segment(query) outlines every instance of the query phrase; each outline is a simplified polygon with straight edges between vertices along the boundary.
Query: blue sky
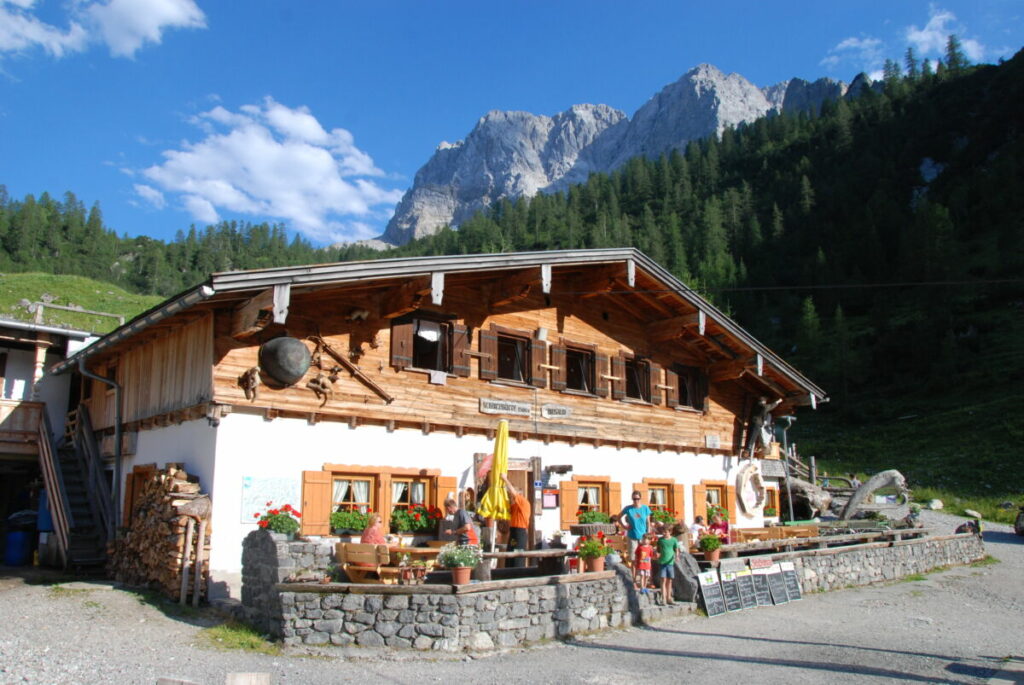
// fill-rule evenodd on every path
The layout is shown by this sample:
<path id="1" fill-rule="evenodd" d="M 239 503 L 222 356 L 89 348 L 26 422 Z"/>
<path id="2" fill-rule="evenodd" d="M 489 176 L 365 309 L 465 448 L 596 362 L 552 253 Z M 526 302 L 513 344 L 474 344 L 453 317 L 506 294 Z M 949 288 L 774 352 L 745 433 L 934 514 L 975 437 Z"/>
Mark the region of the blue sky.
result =
<path id="1" fill-rule="evenodd" d="M 0 180 L 13 198 L 72 190 L 87 206 L 99 201 L 107 225 L 121 233 L 171 239 L 177 230 L 224 220 L 281 222 L 318 244 L 379 235 L 417 171 L 441 141 L 461 140 L 489 109 L 511 109 L 551 115 L 578 103 L 604 103 L 632 114 L 650 97 L 697 64 L 706 62 L 765 86 L 793 77 L 851 79 L 860 71 L 877 72 L 887 57 L 901 62 L 908 45 L 923 57 L 941 57 L 947 34 L 956 32 L 973 62 L 994 62 L 1011 56 L 1024 45 L 1024 4 L 1017 0 L 920 2 L 913 0 L 698 3 L 687 1 L 629 3 L 588 0 L 498 2 L 289 0 L 0 0 Z"/>

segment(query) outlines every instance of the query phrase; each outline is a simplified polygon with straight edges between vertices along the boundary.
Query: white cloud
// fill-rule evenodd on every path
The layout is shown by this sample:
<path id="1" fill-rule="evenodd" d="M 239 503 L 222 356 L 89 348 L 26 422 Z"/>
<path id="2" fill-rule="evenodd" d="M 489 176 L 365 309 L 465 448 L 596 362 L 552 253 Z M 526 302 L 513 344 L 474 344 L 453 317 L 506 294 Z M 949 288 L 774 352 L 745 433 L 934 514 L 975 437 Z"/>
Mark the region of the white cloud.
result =
<path id="1" fill-rule="evenodd" d="M 915 25 L 911 25 L 906 31 L 906 38 L 918 54 L 922 56 L 935 55 L 944 55 L 949 35 L 957 34 L 964 52 L 967 57 L 973 62 L 981 61 L 984 57 L 986 50 L 984 45 L 975 39 L 964 37 L 965 27 L 957 21 L 956 16 L 950 11 L 931 5 L 928 22 L 921 30 Z"/>
<path id="2" fill-rule="evenodd" d="M 880 39 L 871 37 L 850 37 L 841 41 L 829 50 L 829 54 L 818 63 L 832 71 L 843 64 L 859 71 L 870 71 L 875 70 L 881 65 L 883 58 L 883 43 Z"/>
<path id="3" fill-rule="evenodd" d="M 401 191 L 382 187 L 369 177 L 385 176 L 366 153 L 355 147 L 352 134 L 341 128 L 326 130 L 306 107 L 289 108 L 268 97 L 260 105 L 245 105 L 233 113 L 220 105 L 191 119 L 206 136 L 197 142 L 183 142 L 179 149 L 164 151 L 164 162 L 145 169 L 141 174 L 164 193 L 178 194 L 184 207 L 198 222 L 217 222 L 222 211 L 244 214 L 259 219 L 270 218 L 288 221 L 292 227 L 318 242 L 361 239 L 380 232 L 364 222 L 376 216 L 382 205 L 389 210 L 401 197 Z"/>
<path id="4" fill-rule="evenodd" d="M 133 188 L 140 197 L 155 208 L 162 209 L 166 206 L 166 201 L 164 195 L 158 190 L 149 185 L 141 184 L 134 184 Z"/>
<path id="5" fill-rule="evenodd" d="M 34 13 L 35 0 L 0 0 L 0 53 L 23 53 L 36 47 L 57 58 L 67 54 L 84 51 L 91 43 L 105 43 L 113 56 L 132 57 L 146 42 L 160 44 L 164 30 L 176 28 L 206 28 L 205 15 L 193 0 L 74 0 L 67 10 L 68 27 L 63 29 L 43 21 Z"/>

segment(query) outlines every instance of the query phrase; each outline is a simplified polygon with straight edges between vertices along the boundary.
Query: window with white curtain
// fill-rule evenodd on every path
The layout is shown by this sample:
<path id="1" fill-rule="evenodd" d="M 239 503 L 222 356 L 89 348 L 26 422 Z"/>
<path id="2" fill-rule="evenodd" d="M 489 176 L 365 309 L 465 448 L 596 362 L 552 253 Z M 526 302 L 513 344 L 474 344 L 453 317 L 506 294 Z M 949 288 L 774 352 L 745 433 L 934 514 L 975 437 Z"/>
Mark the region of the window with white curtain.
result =
<path id="1" fill-rule="evenodd" d="M 603 487 L 598 484 L 590 484 L 580 483 L 578 487 L 579 509 L 582 511 L 602 511 L 602 493 Z"/>
<path id="2" fill-rule="evenodd" d="M 418 505 L 430 506 L 429 500 L 430 490 L 428 481 L 424 479 L 410 478 L 392 478 L 392 507 L 410 507 Z"/>
<path id="3" fill-rule="evenodd" d="M 648 486 L 649 500 L 649 507 L 653 510 L 668 510 L 668 488 L 665 486 Z"/>
<path id="4" fill-rule="evenodd" d="M 333 477 L 332 511 L 358 510 L 363 513 L 375 509 L 372 497 L 375 490 L 373 486 L 374 481 L 373 477 L 350 477 L 342 475 Z"/>

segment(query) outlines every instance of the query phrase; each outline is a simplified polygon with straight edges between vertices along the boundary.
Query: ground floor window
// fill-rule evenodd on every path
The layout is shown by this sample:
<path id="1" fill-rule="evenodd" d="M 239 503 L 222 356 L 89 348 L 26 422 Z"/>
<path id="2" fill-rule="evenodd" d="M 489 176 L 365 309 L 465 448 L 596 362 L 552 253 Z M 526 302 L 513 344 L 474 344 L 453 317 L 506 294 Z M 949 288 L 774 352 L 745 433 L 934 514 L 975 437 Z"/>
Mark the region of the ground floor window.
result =
<path id="1" fill-rule="evenodd" d="M 410 478 L 392 477 L 391 494 L 392 508 L 409 508 L 430 503 L 430 484 L 429 479 Z"/>
<path id="2" fill-rule="evenodd" d="M 333 480 L 332 511 L 358 511 L 362 513 L 376 510 L 374 503 L 374 497 L 376 490 L 375 479 L 371 477 L 353 477 L 336 475 Z"/>

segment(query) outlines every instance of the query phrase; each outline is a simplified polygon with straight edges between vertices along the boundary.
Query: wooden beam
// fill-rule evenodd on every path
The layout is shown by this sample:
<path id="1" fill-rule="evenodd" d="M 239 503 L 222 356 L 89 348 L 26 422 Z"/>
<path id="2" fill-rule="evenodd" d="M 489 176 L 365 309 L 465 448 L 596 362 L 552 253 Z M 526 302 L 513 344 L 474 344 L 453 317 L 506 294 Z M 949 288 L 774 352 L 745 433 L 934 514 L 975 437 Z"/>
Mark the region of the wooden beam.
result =
<path id="1" fill-rule="evenodd" d="M 712 365 L 709 369 L 708 375 L 710 382 L 719 382 L 738 379 L 743 376 L 746 370 L 743 364 L 738 364 L 734 362 L 720 362 Z"/>
<path id="2" fill-rule="evenodd" d="M 397 317 L 420 308 L 425 302 L 427 296 L 433 294 L 433 277 L 419 277 L 410 280 L 397 288 L 393 289 L 381 302 L 381 318 L 390 319 Z"/>
<path id="3" fill-rule="evenodd" d="M 623 262 L 596 267 L 577 277 L 574 288 L 578 298 L 585 299 L 606 294 L 611 291 L 635 287 L 635 265 L 631 259 Z"/>
<path id="4" fill-rule="evenodd" d="M 232 318 L 231 336 L 236 339 L 242 338 L 264 329 L 271 323 L 284 324 L 287 319 L 290 300 L 290 284 L 280 284 L 263 291 L 239 305 L 235 307 Z"/>
<path id="5" fill-rule="evenodd" d="M 698 328 L 699 334 L 704 335 L 706 320 L 706 315 L 701 309 L 694 313 L 654 322 L 647 326 L 647 332 L 649 339 L 658 342 L 663 342 L 681 337 L 688 328 Z"/>
<path id="6" fill-rule="evenodd" d="M 538 267 L 533 267 L 513 273 L 497 281 L 494 286 L 490 303 L 490 307 L 497 307 L 527 298 L 538 284 L 542 293 L 549 294 L 551 285 L 551 265 L 542 265 Z"/>

